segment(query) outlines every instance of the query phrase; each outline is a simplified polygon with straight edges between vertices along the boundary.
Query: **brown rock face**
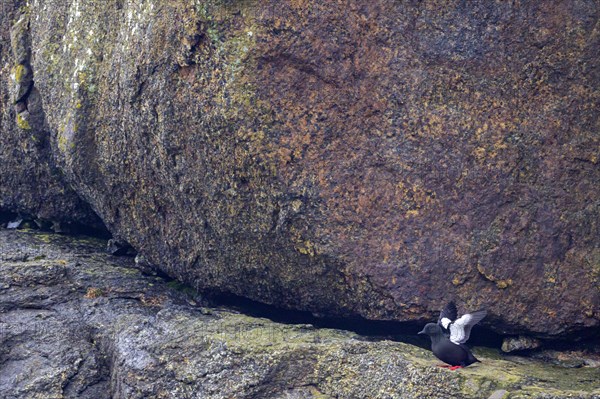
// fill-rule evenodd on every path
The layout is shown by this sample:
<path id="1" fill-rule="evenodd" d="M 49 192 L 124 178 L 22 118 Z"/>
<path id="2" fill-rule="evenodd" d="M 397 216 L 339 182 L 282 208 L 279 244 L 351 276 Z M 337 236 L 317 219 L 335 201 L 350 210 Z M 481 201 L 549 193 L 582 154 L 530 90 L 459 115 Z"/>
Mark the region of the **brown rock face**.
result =
<path id="1" fill-rule="evenodd" d="M 358 315 L 373 319 L 430 320 L 450 298 L 469 309 L 489 308 L 488 326 L 499 331 L 553 337 L 575 332 L 597 333 L 600 322 L 600 198 L 597 191 L 600 180 L 600 53 L 600 9 L 596 1 L 448 2 L 349 1 L 198 2 L 181 0 L 151 3 L 139 1 L 74 2 L 49 0 L 31 7 L 32 71 L 49 125 L 54 157 L 78 193 L 88 201 L 111 230 L 168 273 L 201 288 L 219 290 L 286 307 L 344 316 Z"/>

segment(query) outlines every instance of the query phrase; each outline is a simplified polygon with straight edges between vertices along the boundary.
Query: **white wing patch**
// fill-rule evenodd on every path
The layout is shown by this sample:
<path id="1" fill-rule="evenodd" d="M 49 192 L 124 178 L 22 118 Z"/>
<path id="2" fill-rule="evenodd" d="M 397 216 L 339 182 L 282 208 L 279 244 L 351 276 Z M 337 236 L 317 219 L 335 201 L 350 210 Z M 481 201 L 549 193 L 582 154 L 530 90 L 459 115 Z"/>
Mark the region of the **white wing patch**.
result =
<path id="1" fill-rule="evenodd" d="M 466 314 L 456 320 L 450 324 L 450 341 L 456 344 L 462 344 L 466 342 L 469 338 L 472 327 L 480 321 L 486 316 L 487 312 L 485 310 L 481 310 L 468 314 Z"/>
<path id="2" fill-rule="evenodd" d="M 445 317 L 440 320 L 441 324 L 444 329 L 448 329 L 448 327 L 452 322 L 453 321 L 448 318 L 445 318 Z"/>

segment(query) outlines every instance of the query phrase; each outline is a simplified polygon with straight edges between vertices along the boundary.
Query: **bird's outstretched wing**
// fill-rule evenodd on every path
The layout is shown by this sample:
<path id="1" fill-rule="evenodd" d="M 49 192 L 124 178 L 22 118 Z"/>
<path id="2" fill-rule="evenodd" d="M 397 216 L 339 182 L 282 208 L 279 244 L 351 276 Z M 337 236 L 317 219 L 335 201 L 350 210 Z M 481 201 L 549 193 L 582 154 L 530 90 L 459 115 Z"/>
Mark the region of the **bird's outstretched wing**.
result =
<path id="1" fill-rule="evenodd" d="M 469 338 L 472 327 L 484 318 L 487 314 L 487 310 L 479 310 L 477 311 L 463 315 L 452 323 L 451 323 L 449 327 L 450 331 L 450 340 L 456 344 L 460 345 L 465 343 Z"/>
<path id="2" fill-rule="evenodd" d="M 457 309 L 454 303 L 450 301 L 444 308 L 441 312 L 438 320 L 438 324 L 445 330 L 448 330 L 449 326 L 457 317 Z"/>

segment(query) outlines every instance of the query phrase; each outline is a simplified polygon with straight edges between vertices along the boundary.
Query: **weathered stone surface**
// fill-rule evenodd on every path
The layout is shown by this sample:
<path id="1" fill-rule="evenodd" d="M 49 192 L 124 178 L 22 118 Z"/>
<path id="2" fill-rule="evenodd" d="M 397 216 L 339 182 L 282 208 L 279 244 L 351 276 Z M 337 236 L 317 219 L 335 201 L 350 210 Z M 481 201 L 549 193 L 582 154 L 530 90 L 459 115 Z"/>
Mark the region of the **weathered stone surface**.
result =
<path id="1" fill-rule="evenodd" d="M 128 398 L 257 398 L 404 398 L 485 398 L 505 390 L 511 398 L 600 398 L 596 382 L 600 377 L 600 368 L 567 369 L 520 357 L 502 358 L 489 349 L 475 348 L 482 363 L 454 372 L 434 367 L 437 362 L 427 350 L 399 342 L 371 340 L 346 331 L 315 328 L 309 325 L 287 325 L 231 312 L 194 305 L 190 295 L 159 278 L 144 276 L 133 267 L 133 258 L 112 257 L 104 252 L 105 243 L 96 240 L 67 238 L 63 236 L 0 230 L 0 396 L 13 399 L 52 398 Z"/>
<path id="2" fill-rule="evenodd" d="M 358 315 L 374 319 L 431 320 L 449 298 L 470 308 L 487 307 L 490 315 L 484 322 L 498 332 L 546 337 L 597 333 L 600 322 L 599 167 L 599 6 L 597 1 L 446 2 L 351 1 L 345 2 L 271 1 L 81 1 L 47 0 L 30 3 L 30 28 L 34 78 L 50 128 L 48 132 L 60 166 L 79 194 L 92 205 L 112 232 L 133 245 L 148 261 L 195 287 L 233 293 L 280 306 L 309 310 L 319 314 Z"/>
<path id="3" fill-rule="evenodd" d="M 0 180 L 0 212 L 20 213 L 49 221 L 61 222 L 66 226 L 75 223 L 101 230 L 105 227 L 87 203 L 81 200 L 65 181 L 63 173 L 57 167 L 52 155 L 49 130 L 46 121 L 39 92 L 34 85 L 33 71 L 31 65 L 31 43 L 29 17 L 24 2 L 5 0 L 0 5 Z"/>
<path id="4" fill-rule="evenodd" d="M 510 337 L 504 338 L 501 347 L 502 351 L 507 353 L 512 352 L 518 351 L 529 350 L 539 348 L 541 344 L 540 340 L 533 338 L 525 336 L 520 336 L 516 337 Z"/>

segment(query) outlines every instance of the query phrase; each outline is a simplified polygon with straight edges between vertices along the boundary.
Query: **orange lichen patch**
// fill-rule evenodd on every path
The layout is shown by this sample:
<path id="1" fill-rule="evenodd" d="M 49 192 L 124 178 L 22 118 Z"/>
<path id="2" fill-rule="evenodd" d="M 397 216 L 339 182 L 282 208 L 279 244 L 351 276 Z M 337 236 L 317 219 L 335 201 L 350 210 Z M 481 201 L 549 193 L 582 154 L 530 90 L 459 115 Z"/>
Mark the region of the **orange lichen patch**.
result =
<path id="1" fill-rule="evenodd" d="M 486 149 L 482 147 L 478 147 L 474 150 L 474 154 L 476 158 L 478 161 L 482 161 L 486 156 Z"/>
<path id="2" fill-rule="evenodd" d="M 105 293 L 103 293 L 102 289 L 94 287 L 89 287 L 91 288 L 88 288 L 86 293 L 84 296 L 84 298 L 89 299 L 93 299 L 101 297 Z"/>
<path id="3" fill-rule="evenodd" d="M 158 307 L 163 305 L 167 298 L 163 295 L 155 296 L 151 296 L 141 295 L 140 300 L 141 301 L 143 305 L 148 306 Z"/>
<path id="4" fill-rule="evenodd" d="M 511 279 L 507 279 L 505 280 L 498 280 L 496 281 L 496 285 L 499 289 L 503 289 L 507 288 L 513 284 L 511 283 L 513 283 Z"/>
<path id="5" fill-rule="evenodd" d="M 315 253 L 314 244 L 307 240 L 302 243 L 301 244 L 296 246 L 296 249 L 301 253 L 305 255 L 314 256 L 315 256 Z"/>
<path id="6" fill-rule="evenodd" d="M 306 9 L 309 5 L 310 4 L 309 0 L 290 0 L 289 3 L 289 5 L 293 8 L 297 10 L 302 10 Z"/>
<path id="7" fill-rule="evenodd" d="M 307 240 L 302 237 L 302 233 L 298 230 L 292 227 L 291 230 L 294 247 L 298 252 L 304 255 L 308 255 L 314 257 L 317 253 L 314 243 L 309 240 Z"/>
<path id="8" fill-rule="evenodd" d="M 512 279 L 499 279 L 492 274 L 485 271 L 483 267 L 479 262 L 477 265 L 477 269 L 481 275 L 491 282 L 494 282 L 499 289 L 505 289 L 511 286 L 513 283 Z"/>
<path id="9" fill-rule="evenodd" d="M 410 209 L 412 210 L 409 210 L 405 213 L 406 217 L 415 217 L 419 215 L 419 211 L 415 209 Z"/>

